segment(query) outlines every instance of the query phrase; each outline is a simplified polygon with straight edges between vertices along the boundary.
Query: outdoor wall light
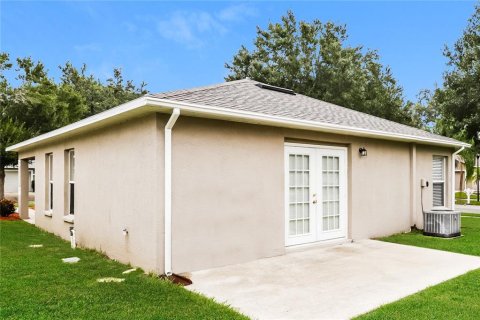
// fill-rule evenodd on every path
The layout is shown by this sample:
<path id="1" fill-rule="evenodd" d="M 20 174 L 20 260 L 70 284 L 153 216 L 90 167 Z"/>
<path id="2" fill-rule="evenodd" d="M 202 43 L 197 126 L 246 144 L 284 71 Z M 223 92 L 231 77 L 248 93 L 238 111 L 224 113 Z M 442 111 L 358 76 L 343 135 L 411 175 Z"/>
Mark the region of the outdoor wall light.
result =
<path id="1" fill-rule="evenodd" d="M 123 231 L 123 235 L 126 236 L 128 235 L 128 230 L 129 229 L 125 228 L 121 231 Z"/>
<path id="2" fill-rule="evenodd" d="M 360 156 L 364 157 L 367 156 L 367 149 L 365 147 L 361 147 L 360 149 L 359 147 L 359 152 Z"/>

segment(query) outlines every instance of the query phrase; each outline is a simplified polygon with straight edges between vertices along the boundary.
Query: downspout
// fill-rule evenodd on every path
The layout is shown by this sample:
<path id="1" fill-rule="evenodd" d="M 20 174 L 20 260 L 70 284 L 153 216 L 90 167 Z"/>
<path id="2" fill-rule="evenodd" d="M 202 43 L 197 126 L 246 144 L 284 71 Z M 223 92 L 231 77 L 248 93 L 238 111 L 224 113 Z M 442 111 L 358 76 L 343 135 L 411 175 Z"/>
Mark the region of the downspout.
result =
<path id="1" fill-rule="evenodd" d="M 417 227 L 417 218 L 418 220 L 417 213 L 417 193 L 416 193 L 418 189 L 417 185 L 416 164 L 416 157 L 417 159 L 416 150 L 416 144 L 411 144 L 410 147 L 410 202 L 411 200 L 410 207 L 410 223 L 411 227 Z"/>
<path id="2" fill-rule="evenodd" d="M 164 162 L 165 167 L 164 170 L 165 179 L 164 192 L 164 254 L 164 271 L 167 276 L 171 276 L 172 274 L 172 129 L 176 122 L 180 114 L 180 109 L 175 107 L 165 127 Z"/>
<path id="3" fill-rule="evenodd" d="M 461 152 L 465 149 L 465 146 L 462 146 L 461 148 L 452 154 L 452 173 L 451 192 L 452 197 L 451 200 L 451 209 L 454 210 L 455 208 L 455 179 L 456 181 L 455 172 L 455 156 Z"/>

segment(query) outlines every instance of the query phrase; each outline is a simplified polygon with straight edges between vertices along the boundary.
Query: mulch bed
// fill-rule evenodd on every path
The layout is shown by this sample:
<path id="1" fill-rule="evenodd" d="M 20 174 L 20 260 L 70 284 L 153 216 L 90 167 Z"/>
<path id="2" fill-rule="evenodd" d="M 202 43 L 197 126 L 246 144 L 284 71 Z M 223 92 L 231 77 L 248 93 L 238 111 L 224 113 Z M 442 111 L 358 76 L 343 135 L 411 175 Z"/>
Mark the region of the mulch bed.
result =
<path id="1" fill-rule="evenodd" d="M 13 213 L 6 217 L 0 217 L 0 221 L 10 221 L 21 220 L 21 218 L 20 218 L 18 213 Z"/>
<path id="2" fill-rule="evenodd" d="M 169 276 L 163 275 L 161 275 L 160 278 L 166 280 L 173 282 L 175 284 L 182 286 L 187 286 L 192 284 L 193 282 L 189 279 L 186 277 L 177 274 L 173 274 Z"/>

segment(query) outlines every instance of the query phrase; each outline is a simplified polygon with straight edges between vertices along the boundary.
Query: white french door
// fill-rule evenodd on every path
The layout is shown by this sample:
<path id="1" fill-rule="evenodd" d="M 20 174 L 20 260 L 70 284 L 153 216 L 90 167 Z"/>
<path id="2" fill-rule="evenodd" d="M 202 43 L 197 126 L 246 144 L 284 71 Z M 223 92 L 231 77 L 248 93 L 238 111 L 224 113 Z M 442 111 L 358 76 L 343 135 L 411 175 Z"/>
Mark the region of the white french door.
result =
<path id="1" fill-rule="evenodd" d="M 318 241 L 328 240 L 346 237 L 347 225 L 347 179 L 346 148 L 340 147 L 332 147 L 286 144 L 285 148 L 286 198 L 286 216 L 285 230 L 287 246 L 302 244 Z"/>

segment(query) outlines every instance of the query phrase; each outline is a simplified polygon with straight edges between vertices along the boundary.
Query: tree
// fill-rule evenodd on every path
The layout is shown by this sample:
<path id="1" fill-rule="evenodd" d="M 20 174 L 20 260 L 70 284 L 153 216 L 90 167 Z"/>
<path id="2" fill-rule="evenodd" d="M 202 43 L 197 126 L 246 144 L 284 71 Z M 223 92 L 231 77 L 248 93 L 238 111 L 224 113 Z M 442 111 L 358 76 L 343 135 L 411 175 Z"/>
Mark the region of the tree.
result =
<path id="1" fill-rule="evenodd" d="M 57 128 L 81 119 L 85 113 L 85 104 L 81 96 L 69 88 L 63 85 L 57 85 L 53 79 L 48 78 L 47 71 L 41 62 L 35 62 L 30 58 L 17 58 L 17 78 L 20 82 L 19 86 L 14 88 L 9 85 L 10 89 L 4 104 L 7 116 L 25 127 L 32 135 L 37 135 Z"/>
<path id="2" fill-rule="evenodd" d="M 480 130 L 480 5 L 476 4 L 473 15 L 468 19 L 468 24 L 462 35 L 452 47 L 445 47 L 444 55 L 447 59 L 447 70 L 444 74 L 443 87 L 436 89 L 429 103 L 429 108 L 438 115 L 435 127 L 437 133 L 456 138 L 476 145 L 476 149 L 471 149 L 461 152 L 467 166 L 467 178 L 474 177 L 475 154 L 480 151 L 480 142 L 477 134 Z"/>
<path id="3" fill-rule="evenodd" d="M 432 108 L 439 110 L 443 119 L 441 125 L 438 130 L 445 134 L 449 135 L 463 131 L 466 139 L 476 138 L 476 134 L 480 129 L 480 5 L 476 5 L 474 15 L 468 20 L 468 24 L 459 40 L 456 41 L 452 48 L 446 47 L 444 51 L 444 55 L 448 60 L 447 64 L 449 68 L 444 74 L 444 80 L 443 87 L 436 90 L 432 102 Z"/>
<path id="4" fill-rule="evenodd" d="M 7 146 L 16 142 L 27 136 L 26 131 L 23 125 L 16 123 L 13 119 L 8 116 L 7 109 L 8 101 L 15 101 L 16 99 L 13 95 L 13 91 L 6 78 L 4 72 L 12 68 L 12 64 L 10 63 L 8 54 L 4 53 L 0 53 L 0 122 L 0 200 L 3 199 L 4 195 L 5 167 L 16 163 L 16 157 L 13 153 L 8 153 L 4 150 Z"/>
<path id="5" fill-rule="evenodd" d="M 251 52 L 243 45 L 233 58 L 232 62 L 224 65 L 231 72 L 225 79 L 229 81 L 249 77 L 255 80 L 278 86 L 292 89 L 298 93 L 391 120 L 408 124 L 418 123 L 410 109 L 411 104 L 405 104 L 403 97 L 403 90 L 396 82 L 389 68 L 381 66 L 377 51 L 367 50 L 360 46 L 354 47 L 346 45 L 347 37 L 346 27 L 329 22 L 323 23 L 317 19 L 310 23 L 302 21 L 298 24 L 293 13 L 290 11 L 281 18 L 281 23 L 270 23 L 265 31 L 257 26 L 257 36 L 254 42 L 255 47 Z"/>
<path id="6" fill-rule="evenodd" d="M 15 143 L 23 139 L 28 136 L 27 132 L 23 125 L 19 125 L 9 118 L 3 118 L 3 116 L 0 120 L 0 199 L 4 199 L 5 189 L 4 191 L 5 173 L 5 167 L 11 165 L 15 165 L 17 162 L 17 158 L 15 154 L 6 152 L 5 149 L 6 147 Z"/>
<path id="7" fill-rule="evenodd" d="M 130 80 L 124 81 L 121 70 L 113 69 L 113 76 L 104 83 L 90 75 L 86 73 L 87 68 L 84 64 L 79 71 L 72 64 L 68 62 L 61 66 L 62 76 L 58 83 L 48 76 L 48 71 L 42 63 L 33 61 L 30 57 L 16 59 L 16 78 L 20 83 L 14 87 L 8 80 L 4 73 L 12 70 L 13 66 L 7 53 L 0 53 L 0 87 L 1 91 L 0 106 L 0 200 L 4 197 L 5 166 L 17 164 L 16 154 L 6 152 L 5 148 L 22 140 L 53 130 L 136 98 L 146 93 L 144 82 L 138 88 Z"/>
<path id="8" fill-rule="evenodd" d="M 461 154 L 463 159 L 465 163 L 466 175 L 465 177 L 467 181 L 476 181 L 476 150 L 473 148 L 466 148 Z M 474 143 L 473 138 L 469 143 L 473 144 Z"/>
<path id="9" fill-rule="evenodd" d="M 86 108 L 84 116 L 90 116 L 136 98 L 147 93 L 146 85 L 143 81 L 137 88 L 131 80 L 124 81 L 121 69 L 117 68 L 113 69 L 113 77 L 108 79 L 106 84 L 104 84 L 93 76 L 87 74 L 87 67 L 84 63 L 79 70 L 73 66 L 69 61 L 59 68 L 62 71 L 61 84 L 71 88 L 85 99 Z"/>

